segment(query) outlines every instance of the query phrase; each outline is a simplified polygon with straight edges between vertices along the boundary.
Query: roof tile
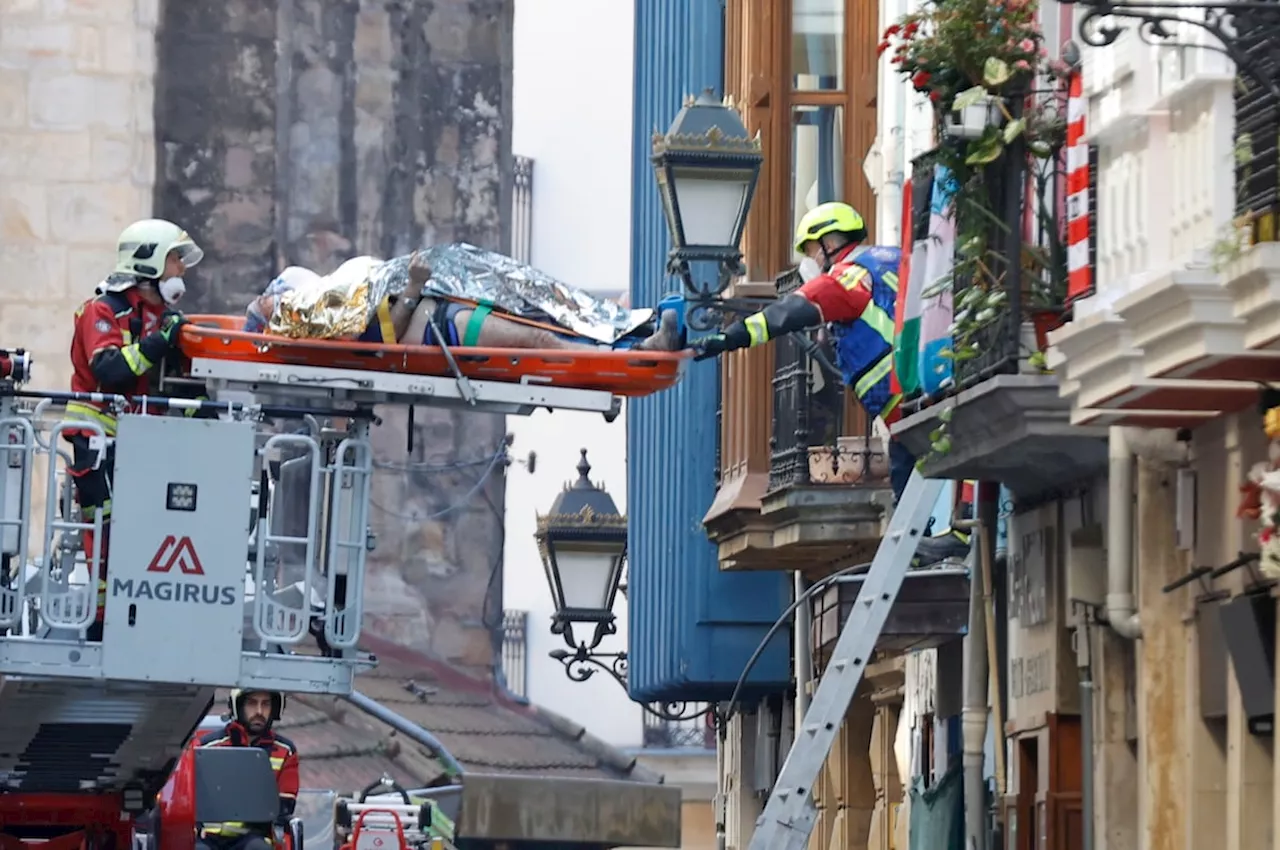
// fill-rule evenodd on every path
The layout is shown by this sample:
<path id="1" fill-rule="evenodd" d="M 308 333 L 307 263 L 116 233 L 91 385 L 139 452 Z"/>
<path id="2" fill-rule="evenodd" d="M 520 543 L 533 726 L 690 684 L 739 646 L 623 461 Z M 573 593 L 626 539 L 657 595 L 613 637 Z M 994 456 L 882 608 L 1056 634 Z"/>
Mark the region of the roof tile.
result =
<path id="1" fill-rule="evenodd" d="M 358 691 L 435 735 L 463 766 L 480 772 L 585 778 L 637 778 L 623 768 L 630 760 L 621 754 L 613 766 L 554 727 L 535 707 L 524 706 L 498 694 L 492 682 L 480 681 L 425 655 L 371 638 L 380 666 L 356 679 Z M 340 698 L 325 696 L 293 695 L 279 729 L 299 747 L 303 788 L 355 792 L 386 774 L 407 787 L 419 787 L 439 781 L 445 770 L 426 748 Z"/>

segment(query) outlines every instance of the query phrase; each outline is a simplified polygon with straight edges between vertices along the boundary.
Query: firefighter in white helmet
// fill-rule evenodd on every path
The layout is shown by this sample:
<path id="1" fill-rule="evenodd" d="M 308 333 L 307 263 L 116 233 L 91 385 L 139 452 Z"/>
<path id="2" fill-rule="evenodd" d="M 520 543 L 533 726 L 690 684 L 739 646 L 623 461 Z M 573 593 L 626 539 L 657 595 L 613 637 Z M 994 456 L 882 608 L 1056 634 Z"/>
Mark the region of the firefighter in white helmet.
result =
<path id="1" fill-rule="evenodd" d="M 299 787 L 299 763 L 297 750 L 292 741 L 274 732 L 271 726 L 280 719 L 286 703 L 285 695 L 281 692 L 242 690 L 232 690 L 228 698 L 229 721 L 224 728 L 205 734 L 199 741 L 200 747 L 258 747 L 268 754 L 277 782 L 280 808 L 277 823 L 284 825 L 294 814 Z M 268 850 L 272 843 L 271 835 L 263 833 L 262 826 L 238 823 L 200 824 L 200 850 Z"/>
<path id="2" fill-rule="evenodd" d="M 187 232 L 173 222 L 149 218 L 129 225 L 117 240 L 114 270 L 96 287 L 95 295 L 76 309 L 70 355 L 73 369 L 71 388 L 73 392 L 118 394 L 130 397 L 148 394 L 159 365 L 177 349 L 179 331 L 185 320 L 175 307 L 186 291 L 183 275 L 202 260 L 204 253 Z M 111 482 L 114 460 L 113 442 L 106 447 L 91 446 L 91 432 L 67 433 L 74 454 L 70 470 L 79 506 L 86 522 L 101 514 L 104 530 L 99 562 L 97 619 L 88 636 L 92 640 L 100 639 L 106 591 L 107 526 L 111 509 Z M 70 416 L 98 423 L 109 438 L 115 436 L 116 422 L 109 405 L 78 401 L 66 404 Z M 87 559 L 92 557 L 95 545 L 91 531 L 83 539 Z"/>

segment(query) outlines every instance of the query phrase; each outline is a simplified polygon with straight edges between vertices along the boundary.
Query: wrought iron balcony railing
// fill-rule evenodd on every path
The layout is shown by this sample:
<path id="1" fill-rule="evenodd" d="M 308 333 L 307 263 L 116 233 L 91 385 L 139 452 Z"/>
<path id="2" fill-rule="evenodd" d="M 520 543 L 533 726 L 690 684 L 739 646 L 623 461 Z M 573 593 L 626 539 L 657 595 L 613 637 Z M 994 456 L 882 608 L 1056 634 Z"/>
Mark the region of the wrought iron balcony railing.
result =
<path id="1" fill-rule="evenodd" d="M 776 340 L 773 386 L 774 411 L 769 486 L 770 492 L 789 486 L 871 484 L 886 486 L 888 467 L 887 450 L 874 435 L 872 424 L 835 369 L 835 353 L 825 330 L 820 329 L 801 334 L 795 334 Z M 792 269 L 776 279 L 779 296 L 795 291 L 802 283 L 798 272 Z"/>
<path id="2" fill-rule="evenodd" d="M 1273 88 L 1245 74 L 1234 88 L 1234 103 L 1236 115 L 1235 144 L 1236 214 L 1249 229 L 1254 242 L 1280 241 L 1280 97 Z M 1238 33 L 1235 47 L 1245 55 L 1259 72 L 1274 80 L 1278 71 L 1274 31 L 1263 26 Z"/>
<path id="3" fill-rule="evenodd" d="M 908 393 L 904 409 L 916 411 L 1000 374 L 1043 372 L 1047 333 L 1065 320 L 1067 285 L 1065 150 L 1058 146 L 1042 157 L 1030 155 L 1024 145 L 1010 144 L 1002 156 L 983 170 L 980 191 L 969 190 L 954 206 L 956 242 L 953 271 L 941 281 L 924 281 L 926 300 L 949 288 L 952 302 L 950 333 L 939 364 L 924 363 L 924 367 L 951 373 L 931 395 L 920 388 Z M 923 204 L 923 216 L 930 215 L 929 204 Z M 916 231 L 929 233 L 927 224 Z"/>
<path id="4" fill-rule="evenodd" d="M 705 714 L 686 720 L 674 721 L 661 718 L 646 712 L 643 721 L 643 747 L 647 749 L 701 749 L 714 750 L 716 746 L 716 735 L 714 725 Z"/>

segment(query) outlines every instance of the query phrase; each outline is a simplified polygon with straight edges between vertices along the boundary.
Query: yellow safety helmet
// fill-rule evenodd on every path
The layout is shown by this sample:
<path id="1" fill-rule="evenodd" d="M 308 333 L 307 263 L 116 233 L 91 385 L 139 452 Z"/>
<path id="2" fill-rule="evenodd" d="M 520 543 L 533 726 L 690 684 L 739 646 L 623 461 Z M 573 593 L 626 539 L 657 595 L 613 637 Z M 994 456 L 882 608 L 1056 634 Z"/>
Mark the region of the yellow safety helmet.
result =
<path id="1" fill-rule="evenodd" d="M 148 219 L 135 222 L 127 227 L 120 235 L 117 241 L 117 261 L 115 272 L 147 279 L 157 279 L 162 276 L 166 258 L 171 251 L 176 251 L 186 267 L 193 267 L 203 259 L 204 252 L 182 228 L 170 221 L 159 219 Z"/>
<path id="2" fill-rule="evenodd" d="M 826 234 L 840 232 L 849 233 L 866 230 L 863 217 L 850 205 L 838 201 L 821 204 L 804 214 L 797 227 L 795 237 L 795 251 L 802 254 L 805 243 L 819 239 Z"/>

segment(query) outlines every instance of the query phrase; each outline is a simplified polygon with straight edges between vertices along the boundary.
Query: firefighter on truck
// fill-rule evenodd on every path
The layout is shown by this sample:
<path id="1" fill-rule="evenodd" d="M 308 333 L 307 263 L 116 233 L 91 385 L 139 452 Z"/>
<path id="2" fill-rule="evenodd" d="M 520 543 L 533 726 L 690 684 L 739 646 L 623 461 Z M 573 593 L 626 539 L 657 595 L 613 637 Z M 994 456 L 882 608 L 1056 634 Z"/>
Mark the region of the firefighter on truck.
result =
<path id="1" fill-rule="evenodd" d="M 95 295 L 77 308 L 70 354 L 73 370 L 71 385 L 72 392 L 113 394 L 133 397 L 148 394 L 164 360 L 178 355 L 178 333 L 186 319 L 174 308 L 185 292 L 184 273 L 203 259 L 203 251 L 182 228 L 168 221 L 153 219 L 134 222 L 117 239 L 115 269 L 97 287 Z M 107 437 L 106 445 L 98 445 L 94 431 L 66 432 L 73 452 L 70 473 L 83 520 L 91 523 L 97 514 L 102 516 L 96 618 L 86 637 L 92 641 L 101 640 L 107 585 L 106 581 L 116 421 L 109 404 L 79 401 L 66 404 L 68 417 L 97 422 Z M 92 564 L 95 544 L 93 532 L 88 530 L 81 541 L 87 562 Z"/>
<path id="2" fill-rule="evenodd" d="M 206 734 L 199 741 L 200 747 L 258 747 L 267 752 L 276 778 L 279 796 L 279 814 L 275 825 L 286 826 L 294 812 L 299 788 L 299 762 L 296 747 L 290 740 L 272 731 L 272 725 L 280 719 L 286 702 L 284 694 L 279 692 L 233 690 L 228 699 L 231 720 L 223 728 Z M 270 850 L 274 845 L 272 824 L 219 823 L 198 825 L 199 835 L 197 850 Z"/>

